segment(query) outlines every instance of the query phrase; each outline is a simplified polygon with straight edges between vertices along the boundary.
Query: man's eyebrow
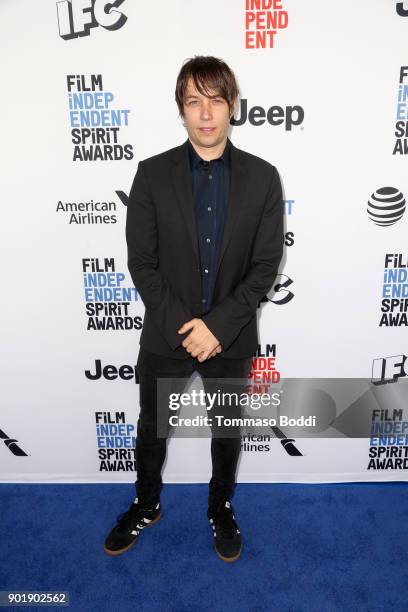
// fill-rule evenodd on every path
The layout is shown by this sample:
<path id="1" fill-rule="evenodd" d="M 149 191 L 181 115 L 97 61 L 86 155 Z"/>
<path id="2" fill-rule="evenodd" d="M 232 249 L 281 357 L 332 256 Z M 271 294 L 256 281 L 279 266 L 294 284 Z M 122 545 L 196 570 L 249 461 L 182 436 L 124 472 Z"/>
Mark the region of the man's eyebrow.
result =
<path id="1" fill-rule="evenodd" d="M 195 95 L 189 94 L 191 95 L 186 96 L 185 100 L 191 99 L 189 98 L 199 99 L 199 97 Z M 211 99 L 221 97 L 223 96 L 220 94 L 216 94 L 211 96 L 205 96 Z"/>

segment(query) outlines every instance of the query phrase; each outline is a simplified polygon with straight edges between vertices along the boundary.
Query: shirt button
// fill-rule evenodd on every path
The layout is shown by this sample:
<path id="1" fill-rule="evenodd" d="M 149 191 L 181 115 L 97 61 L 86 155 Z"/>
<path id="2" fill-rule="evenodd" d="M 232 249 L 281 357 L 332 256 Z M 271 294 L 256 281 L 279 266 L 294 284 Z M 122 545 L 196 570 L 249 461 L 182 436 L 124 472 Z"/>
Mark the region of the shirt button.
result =
<path id="1" fill-rule="evenodd" d="M 212 210 L 210 205 L 209 207 L 208 205 L 207 210 L 210 211 Z"/>
<path id="2" fill-rule="evenodd" d="M 204 297 L 202 300 L 202 303 L 205 303 L 206 301 L 206 300 Z"/>
<path id="3" fill-rule="evenodd" d="M 206 242 L 209 243 L 211 242 L 210 238 L 206 238 Z"/>
<path id="4" fill-rule="evenodd" d="M 204 272 L 207 273 L 208 273 L 208 269 L 204 269 Z"/>
<path id="5" fill-rule="evenodd" d="M 210 173 L 209 177 L 210 181 L 212 179 L 212 175 Z"/>

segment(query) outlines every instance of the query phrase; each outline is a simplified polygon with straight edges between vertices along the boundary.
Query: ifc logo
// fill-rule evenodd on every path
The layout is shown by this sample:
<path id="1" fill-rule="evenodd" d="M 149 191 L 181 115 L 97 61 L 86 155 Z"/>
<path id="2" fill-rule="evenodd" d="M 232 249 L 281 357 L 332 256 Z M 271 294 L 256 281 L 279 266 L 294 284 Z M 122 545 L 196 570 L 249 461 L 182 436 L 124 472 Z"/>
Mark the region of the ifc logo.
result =
<path id="1" fill-rule="evenodd" d="M 368 201 L 368 205 L 367 212 L 370 219 L 378 226 L 388 226 L 392 225 L 401 219 L 405 211 L 406 206 L 405 197 L 399 189 L 392 187 L 383 187 L 376 190 L 371 196 Z"/>

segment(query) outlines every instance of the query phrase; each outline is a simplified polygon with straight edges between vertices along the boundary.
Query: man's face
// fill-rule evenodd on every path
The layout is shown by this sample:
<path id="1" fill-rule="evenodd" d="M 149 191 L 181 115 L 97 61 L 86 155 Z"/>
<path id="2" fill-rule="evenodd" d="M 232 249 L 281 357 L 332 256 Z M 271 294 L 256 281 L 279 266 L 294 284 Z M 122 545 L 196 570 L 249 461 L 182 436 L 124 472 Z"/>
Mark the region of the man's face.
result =
<path id="1" fill-rule="evenodd" d="M 227 138 L 230 119 L 230 113 L 228 103 L 225 99 L 218 95 L 218 91 L 210 91 L 211 97 L 204 96 L 198 92 L 191 77 L 190 77 L 186 91 L 184 103 L 184 119 L 190 141 L 200 147 L 210 148 L 218 146 Z"/>

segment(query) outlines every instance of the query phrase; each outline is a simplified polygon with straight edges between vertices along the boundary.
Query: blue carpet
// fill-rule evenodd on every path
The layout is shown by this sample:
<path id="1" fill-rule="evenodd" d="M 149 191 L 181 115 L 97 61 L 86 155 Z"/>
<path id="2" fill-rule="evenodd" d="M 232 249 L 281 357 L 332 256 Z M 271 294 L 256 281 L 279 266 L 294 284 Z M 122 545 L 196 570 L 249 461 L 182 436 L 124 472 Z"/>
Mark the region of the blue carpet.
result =
<path id="1" fill-rule="evenodd" d="M 397 483 L 308 485 L 290 484 L 239 484 L 232 502 L 243 534 L 244 550 L 237 563 L 227 564 L 218 559 L 213 548 L 212 533 L 206 517 L 207 485 L 164 485 L 162 494 L 163 516 L 159 523 L 141 534 L 140 539 L 130 551 L 117 558 L 108 557 L 101 547 L 118 514 L 127 509 L 134 497 L 134 486 L 130 484 L 0 484 L 0 590 L 65 590 L 70 592 L 70 611 L 193 611 L 366 612 L 406 612 L 408 608 L 408 483 Z"/>

